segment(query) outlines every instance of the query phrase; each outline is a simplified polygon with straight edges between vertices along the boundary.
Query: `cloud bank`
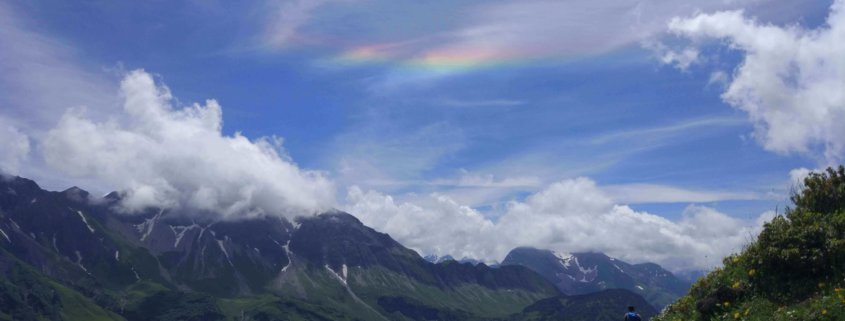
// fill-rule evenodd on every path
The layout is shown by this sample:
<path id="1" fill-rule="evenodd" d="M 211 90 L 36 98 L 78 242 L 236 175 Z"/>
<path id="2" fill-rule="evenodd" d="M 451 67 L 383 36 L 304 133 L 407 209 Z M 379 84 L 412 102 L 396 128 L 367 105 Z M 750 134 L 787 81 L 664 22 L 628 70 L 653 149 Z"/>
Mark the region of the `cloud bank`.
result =
<path id="1" fill-rule="evenodd" d="M 238 133 L 227 135 L 222 133 L 222 109 L 215 100 L 178 108 L 172 105 L 173 98 L 167 87 L 156 84 L 152 76 L 140 69 L 127 74 L 121 83 L 120 90 L 124 102 L 120 120 L 97 122 L 87 118 L 83 110 L 71 109 L 64 114 L 56 127 L 48 132 L 42 143 L 42 151 L 47 164 L 60 172 L 74 176 L 95 178 L 117 188 L 125 189 L 127 193 L 122 203 L 126 210 L 134 211 L 151 206 L 177 207 L 191 210 L 216 213 L 226 220 L 265 214 L 290 216 L 310 214 L 330 208 L 334 203 L 334 184 L 320 172 L 301 169 L 280 151 L 280 140 L 265 138 L 252 141 Z"/>
<path id="2" fill-rule="evenodd" d="M 634 262 L 656 262 L 674 270 L 706 269 L 717 266 L 725 255 L 738 251 L 756 236 L 763 222 L 771 218 L 772 213 L 765 213 L 752 223 L 739 220 L 708 207 L 690 206 L 685 209 L 680 220 L 675 222 L 654 214 L 636 211 L 627 206 L 615 204 L 609 196 L 589 178 L 575 178 L 555 183 L 521 201 L 513 201 L 507 204 L 504 214 L 495 222 L 473 208 L 459 204 L 446 196 L 434 194 L 414 202 L 397 202 L 390 196 L 353 187 L 348 190 L 346 209 L 357 216 L 366 224 L 389 234 L 404 244 L 425 254 L 450 255 L 457 257 L 471 257 L 491 261 L 502 260 L 508 251 L 518 246 L 533 246 L 566 252 L 601 251 L 611 256 Z"/>
<path id="3" fill-rule="evenodd" d="M 796 25 L 782 26 L 761 23 L 754 19 L 746 17 L 743 11 L 728 11 L 709 14 L 700 14 L 690 18 L 675 18 L 669 24 L 669 30 L 680 36 L 690 38 L 701 44 L 701 40 L 716 39 L 742 54 L 742 61 L 734 71 L 722 96 L 725 102 L 747 113 L 755 128 L 754 136 L 765 149 L 780 153 L 796 153 L 809 156 L 822 155 L 819 161 L 829 164 L 840 163 L 845 155 L 845 109 L 845 21 L 845 1 L 837 0 L 832 5 L 826 24 L 815 29 L 807 29 Z"/>

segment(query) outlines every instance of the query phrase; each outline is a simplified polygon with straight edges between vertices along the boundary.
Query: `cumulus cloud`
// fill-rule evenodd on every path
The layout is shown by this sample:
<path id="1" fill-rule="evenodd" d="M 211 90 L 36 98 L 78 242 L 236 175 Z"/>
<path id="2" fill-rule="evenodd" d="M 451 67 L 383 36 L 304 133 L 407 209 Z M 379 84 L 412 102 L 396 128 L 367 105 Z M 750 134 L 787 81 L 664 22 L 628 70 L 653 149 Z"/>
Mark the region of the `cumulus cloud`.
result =
<path id="1" fill-rule="evenodd" d="M 28 157 L 30 150 L 30 142 L 28 136 L 20 132 L 16 127 L 9 125 L 5 125 L 0 121 L 0 172 L 12 174 L 17 172 L 21 163 Z"/>
<path id="2" fill-rule="evenodd" d="M 755 127 L 754 136 L 767 150 L 782 153 L 796 153 L 813 156 L 829 164 L 840 162 L 845 156 L 845 125 L 845 64 L 845 16 L 845 1 L 837 0 L 832 5 L 826 24 L 814 29 L 808 29 L 796 25 L 780 26 L 763 23 L 746 16 L 743 11 L 728 11 L 709 14 L 700 14 L 690 18 L 675 18 L 669 24 L 669 30 L 677 35 L 695 40 L 718 39 L 743 55 L 742 61 L 734 71 L 733 76 L 722 95 L 722 99 L 729 104 L 747 113 Z"/>
<path id="3" fill-rule="evenodd" d="M 390 196 L 373 191 L 364 191 L 355 185 L 348 190 L 346 211 L 354 214 L 366 224 L 380 231 L 386 232 L 406 246 L 431 254 L 451 254 L 458 257 L 466 256 L 484 258 L 497 257 L 504 249 L 491 238 L 496 234 L 497 226 L 477 211 L 467 206 L 460 205 L 446 196 L 433 194 L 428 198 L 419 199 L 419 204 L 405 202 L 400 204 Z"/>
<path id="4" fill-rule="evenodd" d="M 127 210 L 132 211 L 151 206 L 179 207 L 200 212 L 213 212 L 229 219 L 265 214 L 274 215 L 303 215 L 326 209 L 333 205 L 334 190 L 332 182 L 321 173 L 301 169 L 282 153 L 272 139 L 251 140 L 238 133 L 227 135 L 222 134 L 222 108 L 213 100 L 180 108 L 172 105 L 173 98 L 168 88 L 162 85 L 157 85 L 151 75 L 141 70 L 128 73 L 121 83 L 121 94 L 124 100 L 121 120 L 97 122 L 86 117 L 84 110 L 72 109 L 64 114 L 56 127 L 48 132 L 42 143 L 42 151 L 47 164 L 58 171 L 78 177 L 91 177 L 127 191 L 123 204 Z"/>
<path id="5" fill-rule="evenodd" d="M 586 178 L 576 178 L 555 183 L 521 201 L 513 201 L 508 204 L 503 215 L 496 221 L 490 220 L 473 208 L 459 204 L 446 196 L 433 194 L 428 198 L 409 202 L 398 202 L 390 196 L 354 187 L 349 190 L 346 209 L 374 228 L 387 232 L 408 246 L 426 254 L 465 256 L 491 261 L 503 259 L 509 250 L 518 246 L 532 246 L 570 252 L 589 251 L 600 251 L 612 256 L 635 262 L 653 261 L 675 270 L 702 269 L 719 265 L 723 256 L 739 250 L 752 239 L 768 216 L 749 222 L 733 218 L 708 207 L 690 206 L 685 209 L 679 221 L 672 221 L 657 215 L 633 210 L 629 206 L 615 204 L 609 196 L 592 181 Z"/>

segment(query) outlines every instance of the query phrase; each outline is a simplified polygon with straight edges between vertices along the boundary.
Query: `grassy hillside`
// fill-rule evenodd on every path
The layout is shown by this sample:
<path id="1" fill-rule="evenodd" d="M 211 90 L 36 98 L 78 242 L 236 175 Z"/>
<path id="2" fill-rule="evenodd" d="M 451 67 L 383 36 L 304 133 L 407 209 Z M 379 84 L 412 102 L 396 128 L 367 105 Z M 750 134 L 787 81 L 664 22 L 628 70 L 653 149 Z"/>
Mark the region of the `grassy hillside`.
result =
<path id="1" fill-rule="evenodd" d="M 806 178 L 802 187 L 791 197 L 795 207 L 786 209 L 785 215 L 776 217 L 766 225 L 756 241 L 739 254 L 724 258 L 724 267 L 711 273 L 696 283 L 687 295 L 668 307 L 655 321 L 726 320 L 845 320 L 845 223 L 845 168 L 841 167 L 821 173 L 815 173 Z"/>

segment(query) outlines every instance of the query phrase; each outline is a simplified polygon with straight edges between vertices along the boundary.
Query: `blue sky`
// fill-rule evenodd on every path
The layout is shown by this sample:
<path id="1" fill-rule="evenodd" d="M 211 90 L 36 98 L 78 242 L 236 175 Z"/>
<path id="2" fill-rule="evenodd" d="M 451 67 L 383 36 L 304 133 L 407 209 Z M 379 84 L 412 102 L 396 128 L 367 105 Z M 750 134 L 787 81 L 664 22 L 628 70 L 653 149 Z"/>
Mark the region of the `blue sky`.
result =
<path id="1" fill-rule="evenodd" d="M 88 171 L 58 165 L 49 139 L 56 134 L 62 115 L 85 106 L 84 118 L 95 124 L 127 124 L 120 100 L 131 95 L 119 87 L 132 71 L 142 70 L 172 94 L 174 111 L 213 98 L 222 108 L 222 138 L 239 134 L 251 141 L 272 140 L 282 162 L 293 163 L 297 170 L 319 173 L 331 186 L 330 206 L 371 213 L 353 213 L 372 226 L 390 233 L 420 252 L 498 258 L 502 249 L 447 246 L 423 238 L 381 218 L 395 217 L 355 202 L 349 191 L 352 187 L 397 207 L 414 206 L 422 212 L 437 211 L 430 198 L 443 197 L 495 227 L 503 217 L 557 183 L 586 178 L 613 204 L 682 224 L 704 208 L 739 220 L 730 223 L 752 231 L 760 215 L 785 205 L 793 170 L 820 168 L 841 160 L 842 154 L 828 137 L 837 127 L 795 143 L 779 141 L 781 127 L 758 110 L 783 108 L 774 97 L 724 97 L 729 87 L 743 79 L 740 67 L 761 49 L 742 43 L 741 31 L 720 33 L 669 22 L 735 10 L 751 24 L 824 31 L 833 1 L 470 1 L 442 2 L 358 0 L 281 0 L 233 4 L 224 1 L 146 2 L 3 2 L 0 61 L 0 126 L 27 146 L 16 153 L 8 145 L 2 163 L 5 171 L 35 178 L 48 188 L 62 189 L 74 183 L 99 192 L 138 187 L 126 182 L 144 181 L 127 173 Z M 523 243 L 565 251 L 607 249 L 582 240 L 562 243 L 543 239 Z M 644 257 L 685 268 L 710 266 L 713 260 L 684 265 L 648 251 Z M 838 116 L 845 107 L 835 100 L 824 107 Z M 61 153 L 95 150 L 111 158 L 106 150 L 85 146 Z M 723 254 L 741 245 L 730 244 L 712 253 Z M 681 55 L 687 48 L 696 54 L 686 63 Z M 752 107 L 750 101 L 764 101 L 764 107 Z M 524 244 L 518 239 L 500 247 Z"/>

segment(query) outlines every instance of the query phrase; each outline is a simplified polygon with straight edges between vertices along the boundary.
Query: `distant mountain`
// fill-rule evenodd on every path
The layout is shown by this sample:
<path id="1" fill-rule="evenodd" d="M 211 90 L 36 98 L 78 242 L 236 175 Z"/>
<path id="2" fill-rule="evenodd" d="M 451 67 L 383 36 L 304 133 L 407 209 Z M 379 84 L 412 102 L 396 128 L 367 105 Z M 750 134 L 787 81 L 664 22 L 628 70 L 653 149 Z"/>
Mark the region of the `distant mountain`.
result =
<path id="1" fill-rule="evenodd" d="M 462 263 L 450 260 L 433 265 L 383 233 L 372 230 L 349 214 L 337 212 L 302 218 L 293 223 L 275 216 L 236 221 L 215 221 L 192 219 L 199 216 L 177 211 L 156 209 L 133 215 L 122 214 L 116 209 L 121 195 L 115 192 L 99 200 L 78 187 L 59 192 L 44 191 L 32 180 L 2 177 L 0 181 L 0 286 L 0 320 L 60 319 L 69 320 L 498 320 L 512 318 L 539 300 L 560 296 L 560 292 L 542 276 L 525 267 L 517 266 L 490 267 L 482 263 Z"/>
<path id="2" fill-rule="evenodd" d="M 674 275 L 679 279 L 689 284 L 693 284 L 701 278 L 708 274 L 708 270 L 693 270 L 689 271 L 678 272 Z"/>
<path id="3" fill-rule="evenodd" d="M 653 263 L 631 264 L 612 258 L 600 253 L 581 253 L 565 254 L 547 250 L 524 247 L 520 247 L 511 251 L 502 263 L 503 266 L 525 266 L 535 271 L 554 284 L 565 294 L 574 295 L 587 294 L 609 289 L 625 289 L 643 296 L 655 307 L 661 308 L 682 295 L 687 291 L 690 285 L 674 276 L 672 273 Z"/>
<path id="4" fill-rule="evenodd" d="M 435 255 L 428 255 L 423 258 L 429 262 L 437 264 L 442 263 L 449 261 L 454 261 L 460 263 L 468 263 L 473 265 L 477 265 L 483 263 L 483 261 L 467 257 L 465 257 L 459 260 L 454 258 L 450 255 L 439 256 Z M 499 266 L 499 263 L 493 263 L 488 266 L 493 267 Z"/>
<path id="5" fill-rule="evenodd" d="M 427 255 L 423 257 L 426 261 L 437 264 L 438 263 L 442 263 L 448 261 L 458 261 L 455 259 L 450 255 L 439 256 L 437 255 Z"/>
<path id="6" fill-rule="evenodd" d="M 521 313 L 513 316 L 513 320 L 555 320 L 578 321 L 617 321 L 622 320 L 628 306 L 633 306 L 637 308 L 637 312 L 644 320 L 648 320 L 659 313 L 639 295 L 625 289 L 612 289 L 588 294 L 572 296 L 563 295 L 556 297 L 541 300 L 524 309 Z"/>

